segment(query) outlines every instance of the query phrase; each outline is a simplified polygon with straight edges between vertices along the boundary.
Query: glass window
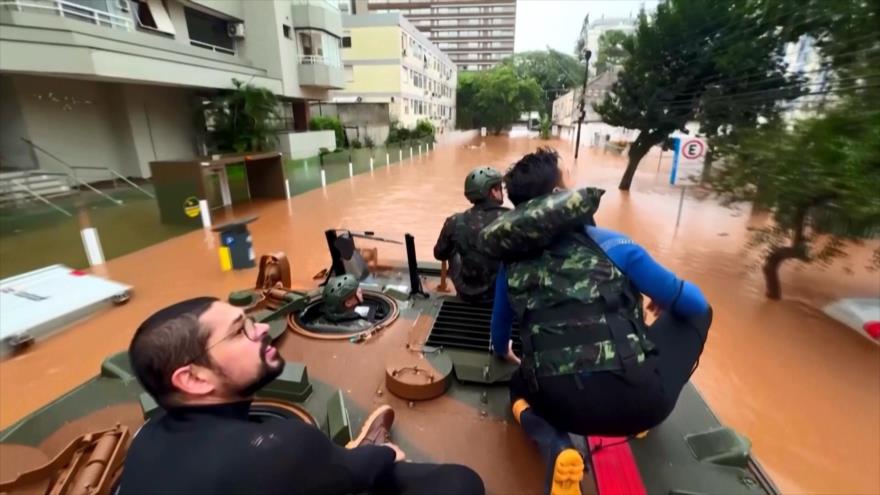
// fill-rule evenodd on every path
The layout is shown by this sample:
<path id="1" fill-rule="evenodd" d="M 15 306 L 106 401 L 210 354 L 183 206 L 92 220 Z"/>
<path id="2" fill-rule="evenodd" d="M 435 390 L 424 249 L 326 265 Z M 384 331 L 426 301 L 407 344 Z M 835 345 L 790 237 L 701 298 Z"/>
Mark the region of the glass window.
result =
<path id="1" fill-rule="evenodd" d="M 351 65 L 344 65 L 344 70 L 346 77 L 347 82 L 353 82 L 354 80 L 354 73 L 353 66 Z"/>
<path id="2" fill-rule="evenodd" d="M 134 14 L 140 28 L 152 31 L 153 30 L 172 35 L 176 34 L 168 13 L 161 1 L 155 0 L 134 0 L 133 7 Z M 97 5 L 90 5 L 100 11 L 105 9 Z M 83 3 L 79 0 L 73 3 Z M 108 6 L 105 2 L 104 7 Z"/>
<path id="3" fill-rule="evenodd" d="M 342 47 L 345 48 L 349 48 L 352 46 L 351 43 L 351 37 L 349 36 L 344 36 L 342 39 Z"/>
<path id="4" fill-rule="evenodd" d="M 337 67 L 341 67 L 341 56 L 340 39 L 323 31 L 303 29 L 305 30 L 297 30 L 297 37 L 299 45 L 300 55 L 300 63 L 307 64 L 320 64 L 333 66 Z"/>
<path id="5" fill-rule="evenodd" d="M 220 47 L 230 51 L 234 50 L 234 41 L 228 34 L 228 22 L 224 19 L 212 16 L 191 8 L 185 7 L 185 19 L 191 42 L 197 46 L 202 46 L 199 44 L 211 45 L 208 47 Z"/>
<path id="6" fill-rule="evenodd" d="M 292 39 L 292 30 L 291 26 L 284 24 L 283 24 L 282 28 L 284 37 L 289 38 L 287 39 Z"/>

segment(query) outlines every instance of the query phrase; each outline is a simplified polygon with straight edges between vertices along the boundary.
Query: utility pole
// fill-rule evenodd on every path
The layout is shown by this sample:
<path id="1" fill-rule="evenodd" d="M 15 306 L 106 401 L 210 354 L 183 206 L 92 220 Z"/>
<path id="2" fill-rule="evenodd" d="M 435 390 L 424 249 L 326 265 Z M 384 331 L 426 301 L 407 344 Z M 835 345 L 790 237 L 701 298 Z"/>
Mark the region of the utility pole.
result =
<path id="1" fill-rule="evenodd" d="M 585 70 L 583 87 L 579 105 L 580 111 L 577 130 L 575 151 L 574 156 L 576 160 L 578 157 L 581 133 L 581 129 L 585 116 L 585 100 L 589 71 L 589 61 L 592 54 L 590 50 L 585 50 L 584 54 L 585 56 Z"/>

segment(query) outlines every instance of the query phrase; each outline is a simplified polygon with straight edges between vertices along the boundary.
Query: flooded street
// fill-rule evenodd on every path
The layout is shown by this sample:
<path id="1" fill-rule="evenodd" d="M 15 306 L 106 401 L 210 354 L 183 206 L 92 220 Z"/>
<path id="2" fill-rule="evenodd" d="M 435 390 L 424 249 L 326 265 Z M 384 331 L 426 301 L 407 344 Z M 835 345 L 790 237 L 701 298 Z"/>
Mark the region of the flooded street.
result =
<path id="1" fill-rule="evenodd" d="M 312 275 L 329 264 L 323 230 L 342 227 L 391 235 L 414 234 L 419 258 L 427 260 L 445 217 L 468 206 L 462 190 L 465 173 L 477 165 L 490 164 L 502 170 L 524 153 L 543 143 L 556 146 L 578 186 L 593 185 L 608 190 L 596 219 L 600 225 L 627 233 L 670 269 L 701 286 L 715 310 L 714 324 L 694 382 L 721 420 L 750 438 L 758 458 L 784 493 L 880 494 L 880 348 L 820 312 L 821 306 L 839 297 L 880 297 L 880 274 L 865 270 L 874 244 L 862 246 L 829 271 L 787 263 L 782 269 L 783 301 L 766 301 L 757 254 L 746 251 L 747 227 L 764 221 L 750 215 L 750 209 L 732 210 L 687 191 L 679 226 L 675 227 L 680 192 L 667 184 L 668 161 L 665 157 L 658 173 L 657 154 L 648 154 L 629 194 L 616 190 L 625 159 L 585 150 L 575 164 L 569 142 L 526 139 L 487 138 L 487 147 L 471 149 L 459 144 L 441 146 L 429 154 L 364 173 L 285 200 L 237 207 L 232 214 L 256 213 L 261 217 L 251 227 L 256 255 L 279 250 L 288 253 L 296 287 L 313 287 Z M 109 309 L 35 346 L 26 353 L 0 363 L 0 428 L 8 425 L 94 375 L 105 355 L 125 349 L 134 330 L 143 318 L 164 305 L 201 294 L 223 297 L 231 290 L 252 285 L 257 270 L 222 273 L 218 267 L 215 235 L 198 230 L 114 260 L 95 272 L 134 286 L 134 296 L 126 306 Z M 379 259 L 403 259 L 403 249 L 378 243 Z"/>

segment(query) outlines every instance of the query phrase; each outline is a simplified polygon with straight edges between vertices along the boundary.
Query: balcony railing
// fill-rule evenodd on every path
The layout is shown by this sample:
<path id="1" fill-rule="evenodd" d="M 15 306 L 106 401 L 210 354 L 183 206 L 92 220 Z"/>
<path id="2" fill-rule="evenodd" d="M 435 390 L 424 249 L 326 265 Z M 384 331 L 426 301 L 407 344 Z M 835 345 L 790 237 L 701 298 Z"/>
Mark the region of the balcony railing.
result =
<path id="1" fill-rule="evenodd" d="M 211 50 L 215 52 L 220 53 L 231 55 L 235 55 L 236 53 L 234 49 L 231 49 L 192 39 L 190 39 L 190 45 Z"/>
<path id="2" fill-rule="evenodd" d="M 338 1 L 328 0 L 292 0 L 293 5 L 304 5 L 306 6 L 311 5 L 320 6 L 339 12 L 339 8 Z"/>
<path id="3" fill-rule="evenodd" d="M 64 0 L 0 0 L 0 8 L 4 8 L 24 12 L 30 11 L 57 15 L 63 17 L 91 23 L 97 25 L 130 31 L 134 29 L 134 23 L 131 17 L 112 13 L 92 8 Z"/>
<path id="4" fill-rule="evenodd" d="M 328 57 L 325 57 L 321 55 L 299 55 L 299 63 L 302 65 L 323 65 L 335 67 L 341 67 L 341 60 L 334 60 Z"/>

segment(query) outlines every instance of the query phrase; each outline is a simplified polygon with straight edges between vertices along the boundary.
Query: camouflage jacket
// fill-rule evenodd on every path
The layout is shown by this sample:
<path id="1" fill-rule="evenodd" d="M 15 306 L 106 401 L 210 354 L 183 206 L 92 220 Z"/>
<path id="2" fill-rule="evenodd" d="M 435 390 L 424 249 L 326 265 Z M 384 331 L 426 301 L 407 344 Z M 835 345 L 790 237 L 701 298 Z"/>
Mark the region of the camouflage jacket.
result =
<path id="1" fill-rule="evenodd" d="M 497 260 L 493 260 L 477 249 L 477 239 L 481 230 L 500 216 L 510 210 L 495 202 L 487 201 L 475 205 L 467 211 L 450 216 L 445 222 L 434 249 L 435 259 L 450 261 L 450 276 L 460 298 L 470 302 L 480 303 L 492 301 L 494 293 L 494 285 L 499 265 Z"/>
<path id="2" fill-rule="evenodd" d="M 600 371 L 622 369 L 607 321 L 608 316 L 599 288 L 615 294 L 627 295 L 625 305 L 613 317 L 621 315 L 644 328 L 640 293 L 633 288 L 628 279 L 584 232 L 583 227 L 597 209 L 603 191 L 596 189 L 584 189 L 577 191 L 564 191 L 532 200 L 499 218 L 483 231 L 480 238 L 480 246 L 488 255 L 500 257 L 507 267 L 509 301 L 522 326 L 522 339 L 533 343 L 533 352 L 524 356 L 524 364 L 535 369 L 537 376 L 563 375 L 582 370 Z M 638 362 L 644 361 L 644 352 L 650 344 L 643 341 L 643 331 L 637 331 L 626 336 L 637 356 Z M 549 340 L 546 336 L 560 340 L 558 336 L 572 336 L 565 345 L 540 344 Z"/>

